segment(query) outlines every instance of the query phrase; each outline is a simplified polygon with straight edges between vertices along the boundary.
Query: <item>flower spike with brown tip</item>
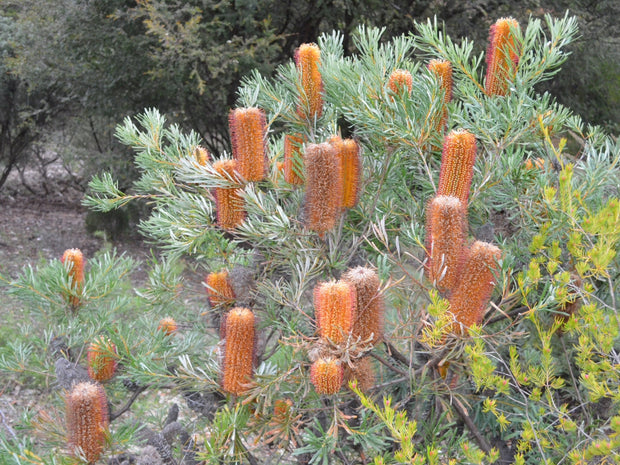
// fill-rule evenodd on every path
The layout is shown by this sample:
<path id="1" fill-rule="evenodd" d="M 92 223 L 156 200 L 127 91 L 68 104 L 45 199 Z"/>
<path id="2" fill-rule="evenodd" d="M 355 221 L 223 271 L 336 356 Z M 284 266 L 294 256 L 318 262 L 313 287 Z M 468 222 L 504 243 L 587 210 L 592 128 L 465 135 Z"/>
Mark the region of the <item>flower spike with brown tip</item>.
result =
<path id="1" fill-rule="evenodd" d="M 452 100 L 453 92 L 452 65 L 450 61 L 445 60 L 433 59 L 428 63 L 428 68 L 437 78 L 440 84 L 441 88 L 444 92 L 444 96 L 442 108 L 442 117 L 437 129 L 442 132 L 446 126 L 447 122 L 448 111 L 447 104 Z"/>
<path id="2" fill-rule="evenodd" d="M 303 174 L 303 157 L 302 152 L 303 136 L 299 135 L 286 135 L 284 141 L 284 178 L 287 183 L 296 185 L 300 185 L 304 183 Z"/>
<path id="3" fill-rule="evenodd" d="M 341 389 L 344 377 L 344 371 L 342 365 L 338 360 L 331 358 L 319 358 L 312 364 L 310 372 L 310 379 L 317 393 L 329 395 L 335 394 Z"/>
<path id="4" fill-rule="evenodd" d="M 109 418 L 106 394 L 101 384 L 90 382 L 83 382 L 74 386 L 72 390 L 66 395 L 66 423 L 69 447 L 74 455 L 84 457 L 91 464 L 96 462 L 102 453 L 106 439 L 109 422 Z"/>
<path id="5" fill-rule="evenodd" d="M 231 187 L 232 188 L 220 187 L 214 188 L 214 194 L 216 202 L 216 214 L 218 226 L 226 230 L 232 230 L 239 226 L 245 220 L 244 200 L 240 193 L 241 188 Z M 220 160 L 213 164 L 214 170 L 224 177 L 230 177 L 235 178 L 237 164 L 237 160 Z"/>
<path id="6" fill-rule="evenodd" d="M 375 385 L 375 375 L 370 356 L 365 356 L 353 362 L 353 366 L 345 365 L 344 370 L 344 378 L 346 386 L 349 382 L 354 381 L 361 392 L 367 392 Z"/>
<path id="7" fill-rule="evenodd" d="M 72 291 L 77 294 L 81 293 L 82 288 L 84 284 L 84 260 L 83 255 L 80 249 L 74 248 L 76 249 L 66 249 L 60 261 L 64 264 L 66 263 L 69 269 L 68 272 L 71 280 Z M 70 303 L 74 310 L 80 305 L 80 299 L 76 296 L 68 297 Z"/>
<path id="8" fill-rule="evenodd" d="M 223 362 L 222 383 L 223 390 L 229 393 L 237 395 L 243 394 L 247 390 L 247 386 L 251 380 L 253 369 L 255 342 L 255 320 L 253 312 L 246 308 L 237 307 L 232 309 L 227 315 L 225 321 L 225 346 Z"/>
<path id="9" fill-rule="evenodd" d="M 342 343 L 353 328 L 353 324 L 356 314 L 356 295 L 354 285 L 342 280 L 319 283 L 314 290 L 314 296 L 315 314 L 320 336 L 337 344 Z"/>
<path id="10" fill-rule="evenodd" d="M 334 148 L 341 161 L 342 171 L 342 195 L 341 208 L 353 208 L 357 203 L 359 191 L 359 184 L 361 172 L 361 167 L 360 146 L 354 139 L 343 139 L 338 136 L 333 136 L 329 142 Z"/>
<path id="11" fill-rule="evenodd" d="M 88 373 L 91 379 L 101 382 L 107 381 L 113 377 L 115 373 L 117 365 L 116 355 L 117 353 L 115 344 L 106 337 L 102 336 L 91 342 L 87 351 Z"/>
<path id="12" fill-rule="evenodd" d="M 475 136 L 464 129 L 452 130 L 444 139 L 438 188 L 437 195 L 444 195 L 455 196 L 463 203 L 466 209 L 468 200 L 477 148 Z"/>
<path id="13" fill-rule="evenodd" d="M 315 44 L 303 44 L 295 51 L 295 62 L 300 74 L 302 92 L 301 99 L 302 104 L 298 105 L 297 112 L 300 117 L 312 120 L 320 118 L 323 110 L 323 86 L 322 77 L 319 70 L 320 62 L 320 48 Z"/>
<path id="14" fill-rule="evenodd" d="M 463 334 L 464 330 L 474 324 L 479 324 L 483 319 L 485 310 L 495 285 L 494 279 L 494 272 L 498 270 L 496 262 L 501 258 L 501 252 L 499 248 L 492 244 L 476 240 L 471 246 L 468 252 L 466 261 L 463 267 L 461 279 L 449 298 L 450 310 L 456 319 L 454 330 L 456 334 Z"/>
<path id="15" fill-rule="evenodd" d="M 489 43 L 486 55 L 487 68 L 485 82 L 485 91 L 487 95 L 492 96 L 496 95 L 503 96 L 508 93 L 509 85 L 514 80 L 519 59 L 518 54 L 518 44 L 513 32 L 519 29 L 519 23 L 513 18 L 500 18 L 490 27 Z"/>
<path id="16" fill-rule="evenodd" d="M 388 85 L 389 89 L 396 94 L 402 93 L 406 89 L 408 95 L 411 95 L 412 89 L 412 77 L 411 73 L 407 70 L 399 69 L 395 69 L 391 74 L 389 78 Z"/>
<path id="17" fill-rule="evenodd" d="M 208 274 L 205 280 L 205 283 L 207 287 L 207 293 L 211 307 L 227 306 L 232 305 L 235 299 L 234 292 L 229 280 L 229 275 L 227 269 L 219 272 L 212 272 Z"/>
<path id="18" fill-rule="evenodd" d="M 356 291 L 356 315 L 353 326 L 352 333 L 354 337 L 358 337 L 363 341 L 370 340 L 372 345 L 376 345 L 383 337 L 385 307 L 383 297 L 380 291 L 380 281 L 376 272 L 368 267 L 361 266 L 352 269 L 343 274 L 342 280 L 347 282 L 353 285 Z"/>
<path id="19" fill-rule="evenodd" d="M 268 162 L 266 146 L 266 137 L 267 129 L 265 113 L 262 109 L 253 107 L 251 108 L 237 108 L 231 111 L 229 117 L 229 123 L 231 138 L 233 156 L 237 163 L 237 170 L 243 179 L 250 182 L 255 181 L 261 181 L 266 177 L 268 169 Z"/>

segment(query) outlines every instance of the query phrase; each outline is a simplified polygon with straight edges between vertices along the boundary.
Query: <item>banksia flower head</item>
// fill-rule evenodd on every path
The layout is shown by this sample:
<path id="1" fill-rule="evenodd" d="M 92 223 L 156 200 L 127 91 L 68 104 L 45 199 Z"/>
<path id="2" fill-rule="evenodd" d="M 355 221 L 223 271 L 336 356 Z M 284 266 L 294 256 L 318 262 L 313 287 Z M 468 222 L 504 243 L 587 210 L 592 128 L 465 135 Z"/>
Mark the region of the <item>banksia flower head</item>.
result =
<path id="1" fill-rule="evenodd" d="M 227 269 L 219 272 L 212 272 L 208 274 L 205 280 L 205 283 L 207 287 L 207 293 L 211 307 L 215 307 L 232 305 L 235 299 L 235 295 L 229 279 L 229 275 Z"/>
<path id="2" fill-rule="evenodd" d="M 400 94 L 406 89 L 409 96 L 412 91 L 412 77 L 411 73 L 407 70 L 399 69 L 395 69 L 391 74 L 389 78 L 388 86 L 391 91 L 396 94 Z"/>
<path id="3" fill-rule="evenodd" d="M 447 105 L 452 99 L 453 93 L 452 64 L 446 60 L 433 59 L 428 63 L 428 68 L 437 78 L 444 93 L 444 99 L 442 113 L 442 117 L 438 129 L 442 132 L 446 125 L 448 112 Z"/>
<path id="4" fill-rule="evenodd" d="M 291 184 L 300 185 L 304 183 L 303 174 L 303 162 L 302 149 L 303 139 L 301 135 L 286 135 L 284 141 L 284 178 L 287 183 Z"/>
<path id="5" fill-rule="evenodd" d="M 335 136 L 330 139 L 329 143 L 335 148 L 336 154 L 341 160 L 342 172 L 342 197 L 341 208 L 353 208 L 357 203 L 359 191 L 359 184 L 361 173 L 361 167 L 360 146 L 354 139 L 343 139 L 338 136 Z"/>
<path id="6" fill-rule="evenodd" d="M 475 241 L 469 249 L 467 259 L 463 267 L 459 283 L 453 291 L 449 300 L 450 304 L 450 309 L 456 320 L 454 333 L 463 334 L 463 328 L 467 328 L 474 324 L 479 324 L 482 320 L 487 305 L 495 285 L 494 278 L 494 272 L 497 268 L 496 261 L 501 258 L 501 250 L 494 245 L 480 241 Z"/>
<path id="7" fill-rule="evenodd" d="M 237 170 L 243 179 L 247 181 L 261 181 L 266 177 L 268 169 L 268 161 L 266 147 L 266 137 L 267 129 L 265 113 L 262 109 L 251 107 L 253 108 L 239 108 L 232 110 L 229 115 L 229 125 L 231 137 L 232 149 L 234 159 L 237 160 Z"/>
<path id="8" fill-rule="evenodd" d="M 176 321 L 171 317 L 166 317 L 162 319 L 161 319 L 158 326 L 158 330 L 162 331 L 165 334 L 169 336 L 170 335 L 177 331 L 178 327 Z"/>
<path id="9" fill-rule="evenodd" d="M 210 158 L 209 151 L 208 153 L 207 149 L 201 146 L 197 146 L 194 151 L 194 156 L 197 162 L 202 166 L 204 166 L 209 162 Z"/>
<path id="10" fill-rule="evenodd" d="M 229 393 L 237 395 L 243 394 L 247 389 L 247 385 L 251 379 L 253 368 L 255 341 L 255 320 L 253 312 L 246 308 L 237 307 L 232 309 L 226 316 L 225 325 L 225 346 L 223 363 L 222 386 L 223 390 Z"/>
<path id="11" fill-rule="evenodd" d="M 344 378 L 347 385 L 350 381 L 354 381 L 361 392 L 366 392 L 374 386 L 375 382 L 375 375 L 370 356 L 366 356 L 354 361 L 353 367 L 346 365 L 344 369 Z"/>
<path id="12" fill-rule="evenodd" d="M 102 453 L 106 438 L 109 419 L 106 395 L 104 389 L 99 383 L 83 382 L 74 386 L 72 390 L 66 395 L 66 423 L 68 435 L 68 443 L 74 455 L 83 457 L 91 464 L 97 461 Z"/>
<path id="13" fill-rule="evenodd" d="M 380 293 L 380 281 L 376 272 L 370 268 L 361 266 L 352 269 L 348 271 L 342 276 L 342 280 L 351 284 L 356 289 L 356 316 L 354 321 L 352 333 L 354 337 L 359 337 L 362 341 L 366 341 L 370 339 L 372 344 L 375 345 L 383 338 L 384 318 L 385 307 L 383 297 Z"/>
<path id="14" fill-rule="evenodd" d="M 116 356 L 117 352 L 115 344 L 106 337 L 102 336 L 91 342 L 87 351 L 88 373 L 91 379 L 101 382 L 104 382 L 112 378 L 115 373 L 117 365 Z"/>
<path id="15" fill-rule="evenodd" d="M 427 267 L 429 278 L 435 285 L 440 292 L 444 293 L 452 291 L 460 279 L 464 257 L 467 228 L 466 211 L 464 205 L 456 196 L 434 196 L 427 207 L 427 240 L 428 258 Z"/>
<path id="16" fill-rule="evenodd" d="M 486 61 L 487 67 L 485 83 L 485 93 L 490 96 L 496 95 L 503 96 L 507 94 L 510 82 L 514 80 L 517 64 L 518 66 L 518 44 L 511 29 L 515 30 L 519 29 L 519 23 L 513 18 L 501 18 L 490 27 L 489 43 L 486 55 Z"/>
<path id="17" fill-rule="evenodd" d="M 304 161 L 306 174 L 305 217 L 308 228 L 318 233 L 321 238 L 324 233 L 332 229 L 335 225 L 341 211 L 342 193 L 342 168 L 341 161 L 334 149 L 328 142 L 320 144 L 307 144 Z"/>
<path id="18" fill-rule="evenodd" d="M 306 118 L 311 120 L 321 118 L 323 107 L 323 84 L 321 75 L 319 70 L 320 62 L 320 48 L 315 44 L 303 44 L 295 51 L 295 62 L 300 74 L 302 91 L 301 99 L 302 103 L 298 106 L 297 111 L 298 115 L 302 118 Z"/>
<path id="19" fill-rule="evenodd" d="M 218 226 L 226 230 L 232 230 L 239 226 L 245 219 L 244 201 L 241 195 L 241 188 L 231 187 L 216 187 L 214 192 L 216 203 L 216 214 Z M 235 178 L 235 174 L 237 166 L 237 160 L 220 160 L 213 164 L 213 168 L 222 176 Z"/>
<path id="20" fill-rule="evenodd" d="M 80 249 L 74 248 L 76 249 L 67 249 L 63 254 L 61 261 L 64 265 L 66 262 L 69 269 L 68 273 L 71 278 L 71 284 L 72 288 L 75 293 L 80 293 L 84 283 L 84 260 L 83 255 Z M 74 296 L 69 299 L 72 306 L 77 307 L 80 302 L 79 297 Z"/>
<path id="21" fill-rule="evenodd" d="M 436 195 L 445 195 L 454 196 L 461 200 L 466 209 L 468 200 L 477 148 L 476 140 L 474 135 L 463 129 L 460 129 L 452 131 L 444 137 L 438 190 Z"/>
<path id="22" fill-rule="evenodd" d="M 310 379 L 317 393 L 330 395 L 335 394 L 341 389 L 344 377 L 344 371 L 342 365 L 338 360 L 331 358 L 319 358 L 312 364 L 310 372 Z"/>
<path id="23" fill-rule="evenodd" d="M 314 297 L 315 315 L 320 336 L 325 339 L 328 339 L 337 344 L 344 342 L 347 336 L 347 334 L 351 332 L 356 314 L 356 298 L 355 287 L 351 284 L 343 280 L 319 283 L 314 290 Z"/>

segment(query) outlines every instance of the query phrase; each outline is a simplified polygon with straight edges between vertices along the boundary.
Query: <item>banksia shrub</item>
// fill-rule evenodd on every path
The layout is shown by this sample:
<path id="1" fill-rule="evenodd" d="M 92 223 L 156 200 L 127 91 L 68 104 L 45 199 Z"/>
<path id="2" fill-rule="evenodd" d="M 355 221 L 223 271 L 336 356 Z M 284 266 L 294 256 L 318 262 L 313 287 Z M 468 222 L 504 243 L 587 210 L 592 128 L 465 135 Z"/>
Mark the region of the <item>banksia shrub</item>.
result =
<path id="1" fill-rule="evenodd" d="M 389 78 L 388 85 L 389 89 L 393 92 L 397 94 L 402 93 L 406 89 L 409 96 L 412 91 L 412 82 L 413 82 L 411 73 L 409 71 L 401 69 L 395 69 L 391 74 Z"/>
<path id="2" fill-rule="evenodd" d="M 117 353 L 115 344 L 111 342 L 106 336 L 101 336 L 94 341 L 90 343 L 87 353 L 88 374 L 94 381 L 104 382 L 112 378 L 115 373 L 117 365 L 116 355 Z"/>
<path id="3" fill-rule="evenodd" d="M 74 386 L 72 390 L 66 395 L 66 422 L 69 446 L 75 456 L 83 456 L 90 463 L 96 462 L 102 453 L 109 423 L 109 419 L 106 394 L 103 388 L 99 383 L 83 382 Z"/>
<path id="4" fill-rule="evenodd" d="M 513 18 L 500 18 L 491 26 L 490 31 L 488 48 L 486 54 L 486 62 L 487 66 L 485 84 L 485 93 L 490 96 L 496 95 L 503 96 L 507 94 L 510 84 L 514 79 L 518 62 L 518 45 L 511 29 L 514 30 L 519 29 L 519 23 Z"/>
<path id="5" fill-rule="evenodd" d="M 320 237 L 334 227 L 341 211 L 342 193 L 342 169 L 341 162 L 334 149 L 328 142 L 320 144 L 310 144 L 306 146 L 305 157 L 306 184 L 305 203 L 305 217 L 308 228 L 318 233 Z"/>
<path id="6" fill-rule="evenodd" d="M 303 184 L 303 162 L 302 149 L 303 139 L 301 135 L 286 135 L 284 139 L 284 178 L 287 183 L 292 184 L 299 185 Z"/>
<path id="7" fill-rule="evenodd" d="M 356 296 L 355 287 L 348 282 L 342 280 L 319 283 L 314 290 L 314 297 L 315 315 L 320 336 L 337 344 L 343 342 L 351 331 L 353 327 L 353 323 L 356 316 Z"/>
<path id="8" fill-rule="evenodd" d="M 330 139 L 329 143 L 335 148 L 336 154 L 340 159 L 342 168 L 342 197 L 341 208 L 353 208 L 356 204 L 358 199 L 360 178 L 361 174 L 361 167 L 360 146 L 354 139 L 343 139 L 338 136 L 335 136 Z"/>
<path id="9" fill-rule="evenodd" d="M 71 284 L 73 292 L 80 293 L 84 283 L 84 260 L 83 255 L 80 249 L 74 248 L 76 249 L 66 249 L 60 261 L 64 264 L 67 263 L 69 268 L 68 272 L 71 279 Z M 79 306 L 81 300 L 76 296 L 69 297 L 69 302 L 74 308 Z"/>
<path id="10" fill-rule="evenodd" d="M 437 195 L 445 195 L 454 196 L 461 200 L 466 209 L 469 195 L 477 147 L 476 140 L 474 135 L 463 129 L 460 129 L 452 131 L 444 137 L 439 182 L 437 191 Z"/>
<path id="11" fill-rule="evenodd" d="M 266 137 L 267 129 L 265 113 L 262 109 L 251 107 L 253 108 L 237 108 L 231 111 L 229 117 L 229 124 L 233 156 L 237 163 L 236 169 L 242 178 L 247 181 L 260 181 L 265 178 L 268 170 L 268 161 L 266 149 Z"/>
<path id="12" fill-rule="evenodd" d="M 360 391 L 365 392 L 369 391 L 375 384 L 375 375 L 370 356 L 366 356 L 354 361 L 352 366 L 346 365 L 344 369 L 344 375 L 345 385 L 352 381 L 355 382 Z"/>
<path id="13" fill-rule="evenodd" d="M 438 130 L 442 132 L 446 125 L 448 112 L 447 105 L 452 99 L 453 91 L 452 65 L 448 60 L 432 59 L 428 64 L 428 68 L 437 78 L 440 84 L 441 88 L 444 92 L 444 96 L 442 112 L 442 117 L 438 129 Z"/>
<path id="14" fill-rule="evenodd" d="M 162 319 L 161 319 L 158 326 L 158 330 L 163 331 L 166 335 L 170 335 L 174 333 L 178 328 L 176 321 L 171 317 L 166 317 Z"/>
<path id="15" fill-rule="evenodd" d="M 333 358 L 319 358 L 312 364 L 310 372 L 310 379 L 317 393 L 330 395 L 335 394 L 341 389 L 344 377 L 344 372 L 341 362 Z"/>
<path id="16" fill-rule="evenodd" d="M 319 70 L 320 62 L 320 48 L 315 44 L 303 44 L 295 51 L 295 62 L 300 74 L 302 93 L 301 97 L 302 103 L 298 106 L 297 111 L 298 115 L 302 118 L 306 118 L 311 120 L 321 118 L 323 107 L 323 86 L 322 77 Z"/>
<path id="17" fill-rule="evenodd" d="M 208 274 L 205 280 L 205 283 L 207 287 L 207 293 L 211 307 L 216 307 L 232 305 L 235 299 L 234 292 L 229 279 L 229 275 L 227 269 L 219 272 L 212 272 Z"/>
<path id="18" fill-rule="evenodd" d="M 222 386 L 223 390 L 229 393 L 237 395 L 243 394 L 247 389 L 247 385 L 250 381 L 252 376 L 255 344 L 255 320 L 253 312 L 246 308 L 237 307 L 232 309 L 226 316 L 225 323 L 225 345 L 223 362 L 222 381 Z"/>
<path id="19" fill-rule="evenodd" d="M 449 299 L 451 311 L 455 318 L 455 333 L 462 334 L 464 330 L 474 324 L 479 324 L 484 316 L 485 309 L 491 296 L 495 284 L 494 272 L 497 268 L 496 261 L 502 256 L 499 248 L 492 244 L 476 240 L 471 246 L 467 254 L 467 259 L 463 267 L 460 280 Z"/>
<path id="20" fill-rule="evenodd" d="M 429 278 L 440 292 L 445 293 L 452 291 L 459 281 L 464 258 L 467 229 L 466 211 L 464 205 L 456 196 L 435 196 L 429 203 L 427 210 L 427 247 L 428 257 L 427 268 Z"/>
<path id="21" fill-rule="evenodd" d="M 210 158 L 209 151 L 208 153 L 207 149 L 201 146 L 197 146 L 194 151 L 194 156 L 197 162 L 202 166 L 204 166 L 209 162 Z"/>
<path id="22" fill-rule="evenodd" d="M 231 230 L 236 228 L 244 221 L 245 217 L 244 202 L 240 192 L 241 188 L 232 187 L 228 188 L 224 187 L 218 187 L 214 189 L 214 194 L 216 202 L 216 214 L 218 226 L 226 230 Z M 221 160 L 214 163 L 213 168 L 221 175 L 225 177 L 230 177 L 234 179 L 237 167 L 237 160 Z"/>
<path id="23" fill-rule="evenodd" d="M 348 271 L 342 276 L 342 280 L 348 282 L 355 288 L 356 293 L 356 315 L 354 320 L 352 333 L 354 337 L 358 337 L 363 341 L 370 340 L 374 346 L 383 338 L 384 318 L 385 305 L 383 297 L 380 293 L 380 281 L 376 272 L 370 268 L 361 266 L 352 269 Z"/>

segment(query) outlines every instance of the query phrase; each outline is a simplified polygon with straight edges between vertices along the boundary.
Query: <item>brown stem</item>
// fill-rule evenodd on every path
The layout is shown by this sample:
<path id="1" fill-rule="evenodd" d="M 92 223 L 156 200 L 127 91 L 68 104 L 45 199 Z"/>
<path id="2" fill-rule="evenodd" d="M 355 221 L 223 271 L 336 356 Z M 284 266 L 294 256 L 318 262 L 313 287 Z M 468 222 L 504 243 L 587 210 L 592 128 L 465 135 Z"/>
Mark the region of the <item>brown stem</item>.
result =
<path id="1" fill-rule="evenodd" d="M 114 421 L 115 419 L 119 417 L 124 413 L 129 410 L 129 409 L 133 403 L 141 393 L 145 391 L 149 386 L 145 385 L 146 386 L 141 386 L 136 389 L 129 400 L 127 402 L 119 411 L 111 413 L 110 416 L 110 422 Z"/>
<path id="2" fill-rule="evenodd" d="M 407 366 L 409 366 L 409 360 L 394 347 L 391 343 L 387 341 L 383 341 L 387 349 L 390 356 L 395 360 Z"/>

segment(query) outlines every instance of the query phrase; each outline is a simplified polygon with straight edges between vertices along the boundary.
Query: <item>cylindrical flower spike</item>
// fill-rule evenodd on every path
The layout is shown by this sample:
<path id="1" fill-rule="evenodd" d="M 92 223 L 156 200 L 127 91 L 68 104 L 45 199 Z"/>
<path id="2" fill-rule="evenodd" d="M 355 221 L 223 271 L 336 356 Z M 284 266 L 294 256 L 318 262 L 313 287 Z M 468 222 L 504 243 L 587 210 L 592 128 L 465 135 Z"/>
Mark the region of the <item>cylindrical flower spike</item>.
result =
<path id="1" fill-rule="evenodd" d="M 287 183 L 291 184 L 300 185 L 304 183 L 303 174 L 303 158 L 302 151 L 303 137 L 300 135 L 286 135 L 284 141 L 284 178 Z"/>
<path id="2" fill-rule="evenodd" d="M 246 308 L 237 307 L 232 309 L 227 315 L 225 321 L 225 346 L 223 364 L 222 383 L 222 387 L 226 392 L 237 395 L 243 394 L 247 390 L 247 386 L 250 382 L 252 377 L 255 345 L 255 320 L 253 312 Z"/>
<path id="3" fill-rule="evenodd" d="M 374 386 L 375 382 L 375 375 L 370 356 L 364 356 L 354 362 L 353 367 L 345 364 L 344 371 L 344 378 L 347 385 L 350 381 L 354 381 L 361 392 L 366 392 Z"/>
<path id="4" fill-rule="evenodd" d="M 452 65 L 450 61 L 445 60 L 433 59 L 428 63 L 428 68 L 437 78 L 444 93 L 444 98 L 442 112 L 442 117 L 438 126 L 438 130 L 442 132 L 446 126 L 448 113 L 447 104 L 452 100 L 453 90 Z"/>
<path id="5" fill-rule="evenodd" d="M 233 304 L 235 300 L 234 292 L 229 279 L 229 275 L 227 269 L 219 272 L 212 272 L 208 274 L 205 280 L 205 283 L 207 287 L 207 293 L 211 307 L 229 306 Z"/>
<path id="6" fill-rule="evenodd" d="M 173 333 L 177 331 L 178 327 L 178 326 L 175 320 L 171 317 L 166 317 L 161 319 L 158 326 L 158 330 L 162 331 L 163 332 L 168 336 L 173 334 Z"/>
<path id="7" fill-rule="evenodd" d="M 102 336 L 91 342 L 87 351 L 88 373 L 91 379 L 101 382 L 107 381 L 113 377 L 115 373 L 117 365 L 116 355 L 117 353 L 115 344 L 106 337 Z"/>
<path id="8" fill-rule="evenodd" d="M 361 167 L 360 146 L 354 139 L 343 139 L 339 136 L 335 136 L 330 139 L 329 143 L 334 147 L 337 155 L 341 159 L 342 173 L 342 197 L 341 208 L 353 208 L 357 203 L 359 191 L 359 184 L 361 173 Z"/>
<path id="9" fill-rule="evenodd" d="M 464 330 L 474 324 L 479 324 L 484 316 L 485 309 L 491 296 L 495 284 L 494 272 L 497 268 L 496 261 L 501 258 L 501 250 L 494 245 L 480 241 L 475 241 L 469 249 L 467 259 L 463 267 L 461 279 L 451 295 L 450 300 L 450 310 L 456 319 L 454 330 L 456 334 L 462 334 Z"/>
<path id="10" fill-rule="evenodd" d="M 446 195 L 458 197 L 467 209 L 467 206 L 477 148 L 475 136 L 464 129 L 452 130 L 444 139 L 438 188 L 437 195 Z"/>
<path id="11" fill-rule="evenodd" d="M 351 332 L 356 315 L 356 305 L 357 307 L 355 287 L 348 282 L 342 280 L 319 283 L 314 290 L 314 295 L 315 315 L 320 336 L 337 344 L 344 342 L 349 332 Z"/>
<path id="12" fill-rule="evenodd" d="M 399 69 L 395 69 L 391 74 L 389 78 L 388 86 L 391 91 L 396 94 L 401 94 L 406 88 L 408 95 L 411 95 L 412 89 L 412 77 L 411 73 L 407 70 Z"/>
<path id="13" fill-rule="evenodd" d="M 363 341 L 370 340 L 374 346 L 383 338 L 385 304 L 383 297 L 380 293 L 380 281 L 376 272 L 370 268 L 361 266 L 352 269 L 348 271 L 342 276 L 342 280 L 352 284 L 356 291 L 356 316 L 354 321 L 352 333 L 354 337 L 358 337 Z"/>
<path id="14" fill-rule="evenodd" d="M 241 195 L 241 188 L 232 187 L 230 188 L 219 187 L 214 189 L 214 193 L 216 202 L 216 213 L 218 226 L 226 230 L 232 230 L 239 226 L 245 219 L 244 201 Z M 235 178 L 237 164 L 237 160 L 221 160 L 213 163 L 213 167 L 221 176 Z"/>
<path id="15" fill-rule="evenodd" d="M 428 258 L 427 267 L 429 278 L 441 293 L 447 293 L 453 290 L 461 278 L 463 262 L 465 258 L 465 243 L 467 235 L 467 224 L 465 206 L 456 196 L 435 196 L 430 201 L 427 210 L 427 244 Z"/>
<path id="16" fill-rule="evenodd" d="M 68 273 L 71 278 L 71 285 L 74 293 L 80 293 L 84 284 L 84 260 L 83 255 L 80 249 L 74 248 L 76 249 L 67 249 L 63 254 L 61 261 L 64 265 L 66 262 L 69 269 Z M 69 297 L 69 301 L 74 309 L 78 307 L 80 303 L 80 300 L 78 296 Z"/>
<path id="17" fill-rule="evenodd" d="M 209 161 L 210 157 L 209 153 L 207 149 L 201 146 L 197 146 L 194 151 L 194 156 L 196 160 L 201 166 L 205 166 Z"/>
<path id="18" fill-rule="evenodd" d="M 320 62 L 320 48 L 315 44 L 303 44 L 295 51 L 295 60 L 298 71 L 299 69 L 302 90 L 301 103 L 297 108 L 297 112 L 300 117 L 312 120 L 320 118 L 323 110 L 323 86 L 322 77 L 319 70 Z"/>
<path id="19" fill-rule="evenodd" d="M 328 143 L 320 144 L 307 144 L 304 161 L 306 174 L 305 217 L 308 228 L 318 233 L 320 237 L 333 228 L 341 212 L 342 192 L 342 164 L 333 147 Z"/>
<path id="20" fill-rule="evenodd" d="M 507 94 L 510 84 L 514 79 L 519 58 L 518 55 L 518 44 L 512 31 L 519 29 L 519 23 L 513 18 L 500 18 L 491 26 L 490 31 L 488 48 L 486 54 L 486 62 L 487 66 L 485 84 L 485 93 L 490 96 L 496 95 L 503 96 Z"/>
<path id="21" fill-rule="evenodd" d="M 66 396 L 66 422 L 69 446 L 75 456 L 83 456 L 90 463 L 95 463 L 99 458 L 103 450 L 106 438 L 109 419 L 106 394 L 103 388 L 100 384 L 89 382 L 83 382 L 74 386 L 72 390 Z"/>
<path id="22" fill-rule="evenodd" d="M 266 137 L 267 129 L 265 113 L 262 109 L 254 108 L 238 108 L 231 111 L 229 117 L 229 125 L 231 137 L 232 149 L 234 159 L 237 160 L 237 170 L 243 179 L 247 181 L 261 181 L 266 177 L 268 170 L 268 162 L 266 146 Z"/>
<path id="23" fill-rule="evenodd" d="M 344 371 L 342 365 L 338 360 L 331 358 L 319 358 L 312 364 L 310 372 L 310 379 L 317 393 L 330 395 L 335 394 L 341 389 L 344 377 Z"/>

